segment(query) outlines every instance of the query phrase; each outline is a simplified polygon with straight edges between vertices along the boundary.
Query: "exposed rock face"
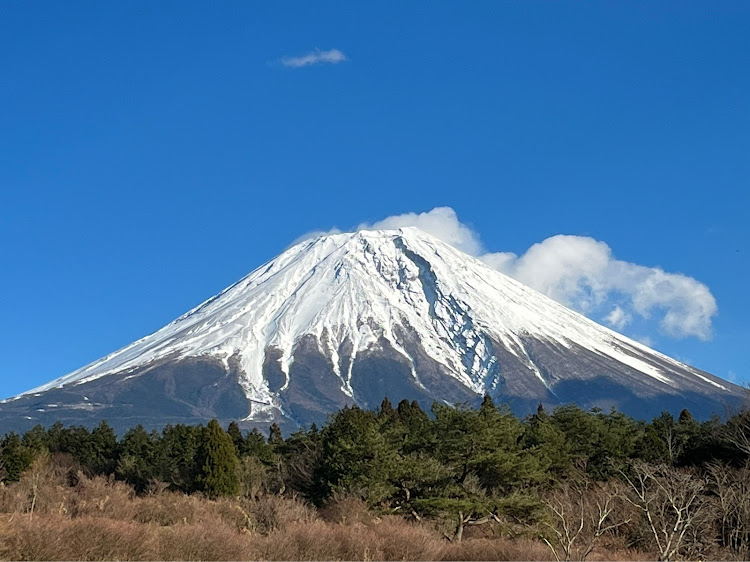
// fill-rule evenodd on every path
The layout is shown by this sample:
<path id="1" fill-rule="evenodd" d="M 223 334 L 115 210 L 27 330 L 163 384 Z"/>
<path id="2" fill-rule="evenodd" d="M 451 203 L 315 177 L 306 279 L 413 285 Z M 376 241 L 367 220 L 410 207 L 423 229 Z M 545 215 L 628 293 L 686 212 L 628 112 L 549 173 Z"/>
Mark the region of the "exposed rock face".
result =
<path id="1" fill-rule="evenodd" d="M 383 398 L 417 400 L 427 406 L 433 401 L 474 403 L 486 392 L 524 414 L 541 402 L 550 406 L 574 401 L 583 407 L 614 407 L 637 416 L 651 416 L 664 409 L 678 410 L 685 407 L 701 418 L 736 406 L 745 398 L 742 388 L 678 362 L 591 321 L 415 228 L 392 231 L 370 231 L 324 236 L 298 244 L 216 296 L 155 333 L 66 376 L 0 404 L 0 430 L 59 422 L 93 424 L 105 418 L 120 429 L 140 423 L 153 428 L 177 422 L 196 423 L 215 417 L 223 421 L 241 419 L 246 426 L 279 421 L 289 426 L 323 421 L 327 414 L 348 404 L 376 407 Z"/>

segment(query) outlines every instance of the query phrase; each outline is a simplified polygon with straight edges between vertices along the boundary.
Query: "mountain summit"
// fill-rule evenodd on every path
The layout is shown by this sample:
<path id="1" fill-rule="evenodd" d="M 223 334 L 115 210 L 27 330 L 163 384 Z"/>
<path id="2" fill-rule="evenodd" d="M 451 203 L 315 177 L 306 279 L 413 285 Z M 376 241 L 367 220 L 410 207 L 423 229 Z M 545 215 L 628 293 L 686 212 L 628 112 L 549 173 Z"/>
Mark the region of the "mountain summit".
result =
<path id="1" fill-rule="evenodd" d="M 308 424 L 345 405 L 377 406 L 382 398 L 473 403 L 486 393 L 523 414 L 541 403 L 549 406 L 572 402 L 584 407 L 614 407 L 639 417 L 686 407 L 701 417 L 740 402 L 743 391 L 728 382 L 674 360 L 594 322 L 414 227 L 327 235 L 303 241 L 160 330 L 85 367 L 1 404 L 0 423 L 23 419 L 29 424 L 50 422 L 89 423 L 104 418 L 120 426 L 202 421 L 208 418 L 241 419 L 250 424 L 283 421 L 292 424 Z"/>

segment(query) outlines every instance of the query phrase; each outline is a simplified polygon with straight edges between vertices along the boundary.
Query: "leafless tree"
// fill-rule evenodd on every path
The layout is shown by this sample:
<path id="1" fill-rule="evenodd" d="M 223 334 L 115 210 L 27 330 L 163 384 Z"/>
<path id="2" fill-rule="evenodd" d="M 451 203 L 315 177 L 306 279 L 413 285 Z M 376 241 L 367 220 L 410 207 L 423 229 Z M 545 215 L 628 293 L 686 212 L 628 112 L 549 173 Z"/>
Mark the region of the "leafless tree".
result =
<path id="1" fill-rule="evenodd" d="M 463 537 L 464 530 L 466 526 L 476 526 L 492 522 L 503 523 L 495 511 L 487 513 L 485 516 L 479 516 L 474 513 L 466 513 L 463 511 L 458 511 L 457 518 L 457 524 L 453 536 L 444 533 L 445 538 L 452 542 L 460 542 Z"/>
<path id="2" fill-rule="evenodd" d="M 738 560 L 750 560 L 750 466 L 747 465 L 740 469 L 735 469 L 719 463 L 712 463 L 707 468 L 708 484 L 716 499 L 716 515 L 719 539 L 722 546 L 728 548 L 731 554 Z"/>
<path id="3" fill-rule="evenodd" d="M 618 519 L 615 515 L 618 504 L 622 501 L 618 483 L 614 481 L 606 484 L 599 483 L 566 481 L 555 490 L 543 498 L 551 517 L 551 522 L 546 524 L 553 536 L 552 540 L 542 537 L 558 561 L 585 560 L 599 543 L 602 536 L 628 523 L 630 519 Z"/>
<path id="4" fill-rule="evenodd" d="M 750 409 L 743 409 L 742 411 L 730 417 L 725 425 L 725 436 L 727 440 L 731 444 L 744 454 L 750 456 Z"/>
<path id="5" fill-rule="evenodd" d="M 29 468 L 25 477 L 29 482 L 29 499 L 30 503 L 29 512 L 29 520 L 33 519 L 33 515 L 37 504 L 41 484 L 46 481 L 51 477 L 52 471 L 50 464 L 49 454 L 45 452 L 38 455 Z"/>
<path id="6" fill-rule="evenodd" d="M 643 463 L 635 463 L 632 467 L 630 473 L 623 472 L 623 476 L 629 485 L 629 492 L 624 496 L 630 503 L 641 511 L 657 551 L 659 561 L 673 561 L 685 547 L 686 540 L 695 528 L 705 525 L 709 502 L 708 498 L 704 492 L 706 488 L 705 482 L 691 471 L 671 468 L 663 465 L 654 466 Z"/>

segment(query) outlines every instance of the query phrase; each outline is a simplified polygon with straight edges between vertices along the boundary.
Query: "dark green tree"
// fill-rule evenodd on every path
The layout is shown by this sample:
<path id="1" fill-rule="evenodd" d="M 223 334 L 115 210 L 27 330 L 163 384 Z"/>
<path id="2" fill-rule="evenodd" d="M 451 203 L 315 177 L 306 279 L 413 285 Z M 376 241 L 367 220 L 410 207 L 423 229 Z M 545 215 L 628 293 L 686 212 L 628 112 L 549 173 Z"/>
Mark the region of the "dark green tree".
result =
<path id="1" fill-rule="evenodd" d="M 281 430 L 277 423 L 273 422 L 269 428 L 269 433 L 268 442 L 270 446 L 276 447 L 283 444 L 283 438 Z"/>
<path id="2" fill-rule="evenodd" d="M 151 480 L 158 475 L 156 454 L 159 438 L 158 434 L 148 434 L 141 424 L 125 433 L 119 444 L 119 457 L 115 473 L 117 477 L 126 481 L 132 485 L 139 494 L 146 491 Z"/>
<path id="3" fill-rule="evenodd" d="M 324 495 L 339 491 L 359 494 L 372 503 L 376 503 L 390 496 L 395 489 L 389 478 L 395 465 L 396 453 L 383 436 L 375 413 L 355 407 L 350 408 L 346 407 L 333 415 L 329 422 L 322 432 L 322 450 L 321 463 L 317 475 L 317 484 Z"/>
<path id="4" fill-rule="evenodd" d="M 235 495 L 239 494 L 238 467 L 238 459 L 234 445 L 230 436 L 222 429 L 217 420 L 210 420 L 208 425 L 203 432 L 198 454 L 199 464 L 201 468 L 197 481 L 198 488 L 208 496 L 212 498 Z"/>
<path id="5" fill-rule="evenodd" d="M 378 418 L 383 421 L 393 418 L 396 414 L 396 412 L 388 397 L 384 397 L 382 402 L 378 411 Z"/>
<path id="6" fill-rule="evenodd" d="M 539 461 L 540 468 L 546 472 L 551 480 L 563 477 L 570 473 L 573 468 L 569 447 L 565 435 L 559 427 L 551 419 L 541 406 L 534 415 L 530 416 L 526 423 L 521 443 L 523 448 L 532 451 Z"/>
<path id="7" fill-rule="evenodd" d="M 322 456 L 322 443 L 321 434 L 314 425 L 309 431 L 301 430 L 291 434 L 284 442 L 279 451 L 281 457 L 278 464 L 281 468 L 280 475 L 284 487 L 295 491 L 316 503 L 321 503 L 327 490 L 320 488 L 319 483 L 316 477 L 320 469 Z"/>
<path id="8" fill-rule="evenodd" d="M 165 426 L 156 451 L 159 478 L 175 489 L 188 493 L 196 489 L 195 483 L 200 468 L 196 462 L 197 452 L 202 438 L 203 426 L 190 426 L 182 424 Z"/>
<path id="9" fill-rule="evenodd" d="M 22 439 L 24 446 L 33 451 L 34 451 L 35 455 L 45 451 L 49 451 L 50 449 L 49 437 L 47 431 L 43 426 L 38 424 L 25 433 Z"/>
<path id="10" fill-rule="evenodd" d="M 11 432 L 4 436 L 0 444 L 0 466 L 2 467 L 4 474 L 0 474 L 5 479 L 12 482 L 20 480 L 21 475 L 31 464 L 34 458 L 32 450 L 24 446 L 21 439 L 18 434 Z"/>
<path id="11" fill-rule="evenodd" d="M 89 439 L 90 443 L 88 449 L 89 457 L 86 461 L 94 473 L 101 474 L 109 474 L 113 473 L 116 467 L 117 455 L 117 440 L 116 435 L 113 429 L 104 419 L 91 433 Z"/>
<path id="12" fill-rule="evenodd" d="M 277 462 L 277 458 L 274 452 L 274 446 L 269 444 L 257 428 L 255 428 L 245 436 L 243 454 L 255 457 L 267 466 L 271 466 Z"/>
<path id="13" fill-rule="evenodd" d="M 243 455 L 245 452 L 245 441 L 240 429 L 236 421 L 232 421 L 229 425 L 227 429 L 227 433 L 230 437 L 235 446 L 238 457 Z"/>

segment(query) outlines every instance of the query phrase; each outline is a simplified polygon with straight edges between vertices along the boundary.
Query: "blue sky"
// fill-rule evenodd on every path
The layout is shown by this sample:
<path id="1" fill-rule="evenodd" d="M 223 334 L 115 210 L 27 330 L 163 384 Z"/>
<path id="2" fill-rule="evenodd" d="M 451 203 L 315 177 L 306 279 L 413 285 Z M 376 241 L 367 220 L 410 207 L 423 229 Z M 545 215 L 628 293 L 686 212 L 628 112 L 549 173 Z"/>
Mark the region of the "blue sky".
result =
<path id="1" fill-rule="evenodd" d="M 356 226 L 414 212 L 400 221 L 426 221 L 449 238 L 456 231 L 476 255 L 494 254 L 496 265 L 602 321 L 614 321 L 626 334 L 720 376 L 750 382 L 749 338 L 750 217 L 750 5 L 746 2 L 485 2 L 271 3 L 249 2 L 7 2 L 0 20 L 0 334 L 0 396 L 10 396 L 64 374 L 152 332 L 257 267 L 306 232 Z"/>

